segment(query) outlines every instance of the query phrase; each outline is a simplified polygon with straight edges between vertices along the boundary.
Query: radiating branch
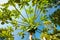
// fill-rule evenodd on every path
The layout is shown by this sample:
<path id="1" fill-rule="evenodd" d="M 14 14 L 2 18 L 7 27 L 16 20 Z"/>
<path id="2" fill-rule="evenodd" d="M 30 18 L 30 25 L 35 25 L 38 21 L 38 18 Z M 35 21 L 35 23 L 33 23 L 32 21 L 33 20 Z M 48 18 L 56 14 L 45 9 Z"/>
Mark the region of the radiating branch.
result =
<path id="1" fill-rule="evenodd" d="M 11 1 L 11 2 L 14 7 L 21 15 L 24 19 L 28 22 L 26 19 L 21 13 L 15 6 L 12 0 Z"/>
<path id="2" fill-rule="evenodd" d="M 29 19 L 29 17 L 26 11 L 25 5 L 24 7 L 25 11 L 28 19 Z"/>

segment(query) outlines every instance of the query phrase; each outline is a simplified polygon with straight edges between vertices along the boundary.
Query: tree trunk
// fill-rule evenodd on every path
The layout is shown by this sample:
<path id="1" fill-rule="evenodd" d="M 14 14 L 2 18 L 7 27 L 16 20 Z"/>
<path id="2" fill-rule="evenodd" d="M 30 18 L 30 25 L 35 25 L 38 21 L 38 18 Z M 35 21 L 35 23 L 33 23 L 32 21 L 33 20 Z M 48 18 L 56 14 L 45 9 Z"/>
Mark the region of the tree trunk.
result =
<path id="1" fill-rule="evenodd" d="M 33 33 L 31 31 L 30 33 L 29 40 L 32 40 Z"/>

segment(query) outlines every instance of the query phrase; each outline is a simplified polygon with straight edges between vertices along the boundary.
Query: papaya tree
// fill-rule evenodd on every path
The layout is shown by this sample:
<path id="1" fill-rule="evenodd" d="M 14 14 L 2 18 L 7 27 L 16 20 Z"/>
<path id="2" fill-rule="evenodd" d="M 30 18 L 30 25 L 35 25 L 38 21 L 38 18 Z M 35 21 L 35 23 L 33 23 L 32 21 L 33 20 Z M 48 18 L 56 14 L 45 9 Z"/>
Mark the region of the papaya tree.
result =
<path id="1" fill-rule="evenodd" d="M 1 5 L 3 8 L 0 8 L 0 12 L 1 14 L 0 14 L 0 19 L 2 21 L 1 24 L 4 24 L 4 23 L 11 23 L 15 27 L 15 30 L 18 29 L 22 30 L 22 32 L 20 32 L 18 34 L 22 36 L 23 39 L 26 31 L 27 32 L 30 33 L 30 40 L 32 40 L 33 34 L 35 34 L 35 32 L 38 30 L 38 28 L 41 25 L 41 22 L 40 21 L 37 21 L 39 16 L 39 20 L 43 21 L 42 20 L 45 20 L 43 22 L 47 20 L 46 13 L 48 11 L 47 8 L 51 8 L 51 7 L 57 7 L 58 5 L 60 5 L 60 1 L 59 0 L 8 0 L 8 2 Z M 14 10 L 10 10 L 8 9 L 9 6 L 13 6 L 14 7 Z M 18 18 L 22 20 L 17 20 Z M 41 15 L 44 15 L 41 17 Z M 22 11 L 23 11 L 23 14 Z M 17 6 L 19 6 L 17 7 Z M 25 10 L 23 11 L 23 10 Z M 24 12 L 25 11 L 25 13 Z M 45 13 L 43 14 L 43 13 Z"/>

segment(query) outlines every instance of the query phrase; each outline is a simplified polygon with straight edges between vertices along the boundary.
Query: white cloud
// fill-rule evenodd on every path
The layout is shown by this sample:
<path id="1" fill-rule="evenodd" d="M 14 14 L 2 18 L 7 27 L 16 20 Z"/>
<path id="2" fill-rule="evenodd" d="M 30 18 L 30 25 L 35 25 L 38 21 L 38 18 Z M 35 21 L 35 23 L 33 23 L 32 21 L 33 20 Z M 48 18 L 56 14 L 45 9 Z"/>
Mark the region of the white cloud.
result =
<path id="1" fill-rule="evenodd" d="M 0 0 L 0 4 L 3 4 L 8 2 L 8 0 Z"/>
<path id="2" fill-rule="evenodd" d="M 14 10 L 16 9 L 12 6 L 9 6 L 8 9 L 10 10 Z"/>

